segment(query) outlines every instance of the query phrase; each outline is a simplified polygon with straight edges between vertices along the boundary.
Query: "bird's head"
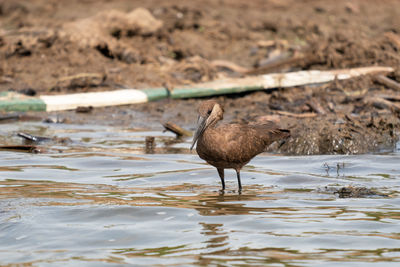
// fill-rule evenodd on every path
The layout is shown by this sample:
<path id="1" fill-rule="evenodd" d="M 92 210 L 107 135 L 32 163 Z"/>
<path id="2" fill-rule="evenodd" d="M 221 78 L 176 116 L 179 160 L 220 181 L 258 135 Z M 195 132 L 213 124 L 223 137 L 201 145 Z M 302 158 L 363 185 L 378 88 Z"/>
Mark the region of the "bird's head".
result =
<path id="1" fill-rule="evenodd" d="M 224 111 L 222 107 L 217 101 L 213 100 L 208 100 L 201 103 L 198 109 L 199 116 L 198 117 L 197 129 L 196 129 L 190 150 L 192 150 L 194 146 L 198 139 L 209 126 L 213 126 L 214 125 L 219 121 L 223 119 L 223 115 Z"/>

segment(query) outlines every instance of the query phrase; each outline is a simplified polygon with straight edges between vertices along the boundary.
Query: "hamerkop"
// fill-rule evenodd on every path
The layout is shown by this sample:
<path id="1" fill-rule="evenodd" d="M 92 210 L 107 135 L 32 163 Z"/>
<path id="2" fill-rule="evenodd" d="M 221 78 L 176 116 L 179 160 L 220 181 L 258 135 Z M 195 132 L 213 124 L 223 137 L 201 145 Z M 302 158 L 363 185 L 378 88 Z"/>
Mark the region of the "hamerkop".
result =
<path id="1" fill-rule="evenodd" d="M 201 103 L 198 109 L 199 114 L 197 129 L 194 136 L 190 150 L 192 150 L 197 141 L 196 151 L 201 158 L 210 164 L 216 167 L 222 183 L 222 192 L 225 188 L 224 173 L 224 169 L 228 168 L 232 168 L 237 172 L 238 187 L 240 193 L 242 188 L 241 184 L 240 173 L 241 168 L 249 162 L 252 158 L 261 153 L 273 142 L 290 136 L 289 130 L 279 129 L 274 123 L 270 122 L 259 124 L 223 124 L 217 125 L 218 122 L 223 119 L 223 115 L 224 111 L 220 104 L 213 100 L 209 100 Z"/>

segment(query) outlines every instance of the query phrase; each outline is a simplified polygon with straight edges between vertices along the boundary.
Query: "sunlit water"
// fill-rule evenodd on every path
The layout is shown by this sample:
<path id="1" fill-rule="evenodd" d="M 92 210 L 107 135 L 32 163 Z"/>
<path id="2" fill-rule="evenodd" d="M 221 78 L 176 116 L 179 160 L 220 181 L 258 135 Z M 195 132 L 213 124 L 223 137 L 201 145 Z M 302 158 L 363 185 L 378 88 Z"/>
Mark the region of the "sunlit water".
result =
<path id="1" fill-rule="evenodd" d="M 193 265 L 212 266 L 252 265 L 287 266 L 378 266 L 400 266 L 400 153 L 396 152 L 377 155 L 291 157 L 261 154 L 242 170 L 243 193 L 238 195 L 235 171 L 226 171 L 227 190 L 224 195 L 219 194 L 220 182 L 216 170 L 188 151 L 190 140 L 174 143 L 174 134 L 95 126 L 51 125 L 25 123 L 0 125 L 1 144 L 21 144 L 20 137 L 11 136 L 14 132 L 23 131 L 38 135 L 68 137 L 73 141 L 68 144 L 46 143 L 40 145 L 48 152 L 36 154 L 0 150 L 0 265 L 25 264 L 31 266 L 104 266 L 142 265 L 183 266 Z M 379 193 L 358 198 L 342 198 L 335 192 L 346 186 L 365 187 Z M 153 154 L 147 154 L 143 144 L 146 136 L 155 136 L 157 145 Z"/>

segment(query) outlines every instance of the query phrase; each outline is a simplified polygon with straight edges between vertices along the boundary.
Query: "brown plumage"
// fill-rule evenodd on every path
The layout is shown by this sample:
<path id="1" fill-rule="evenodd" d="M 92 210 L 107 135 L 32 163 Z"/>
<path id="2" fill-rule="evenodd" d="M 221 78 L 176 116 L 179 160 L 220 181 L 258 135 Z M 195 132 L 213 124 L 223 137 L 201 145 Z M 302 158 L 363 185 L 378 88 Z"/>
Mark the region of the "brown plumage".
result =
<path id="1" fill-rule="evenodd" d="M 215 100 L 209 100 L 201 103 L 198 110 L 199 114 L 198 126 L 194 135 L 191 150 L 197 141 L 196 150 L 200 158 L 217 168 L 222 184 L 222 190 L 225 190 L 224 173 L 224 169 L 229 168 L 234 168 L 237 174 L 239 193 L 242 189 L 240 177 L 240 170 L 245 165 L 254 157 L 264 151 L 269 145 L 275 141 L 289 137 L 291 133 L 287 130 L 279 129 L 274 123 L 270 122 L 259 124 L 225 124 L 217 125 L 218 122 L 223 119 L 223 109 Z"/>

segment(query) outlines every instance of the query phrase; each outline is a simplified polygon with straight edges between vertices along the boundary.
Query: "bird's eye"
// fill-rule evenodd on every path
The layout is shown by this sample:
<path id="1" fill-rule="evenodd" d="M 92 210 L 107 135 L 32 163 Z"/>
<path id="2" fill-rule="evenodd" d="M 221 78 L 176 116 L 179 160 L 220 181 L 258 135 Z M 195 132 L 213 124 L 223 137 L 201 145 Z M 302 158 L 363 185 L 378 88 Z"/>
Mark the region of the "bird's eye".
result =
<path id="1" fill-rule="evenodd" d="M 210 115 L 212 111 L 213 110 L 208 110 L 207 114 Z"/>

